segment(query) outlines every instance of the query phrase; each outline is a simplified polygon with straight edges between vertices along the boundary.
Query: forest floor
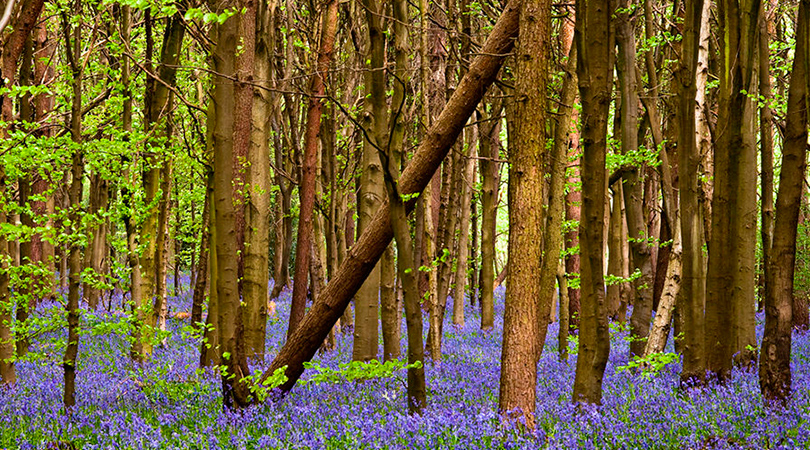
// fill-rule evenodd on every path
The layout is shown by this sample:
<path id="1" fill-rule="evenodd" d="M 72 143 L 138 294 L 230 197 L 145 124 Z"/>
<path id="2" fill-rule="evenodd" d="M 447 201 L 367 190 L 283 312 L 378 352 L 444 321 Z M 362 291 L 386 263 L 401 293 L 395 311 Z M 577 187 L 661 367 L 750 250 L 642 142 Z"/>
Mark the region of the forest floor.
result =
<path id="1" fill-rule="evenodd" d="M 427 363 L 428 406 L 421 416 L 409 417 L 405 400 L 405 374 L 359 383 L 301 384 L 279 403 L 268 403 L 234 413 L 222 410 L 219 376 L 212 370 L 199 370 L 199 341 L 189 336 L 187 323 L 171 319 L 166 346 L 156 348 L 153 359 L 140 367 L 130 363 L 127 318 L 121 312 L 84 314 L 77 375 L 77 406 L 68 416 L 62 406 L 62 356 L 65 341 L 62 332 L 43 332 L 35 341 L 30 356 L 18 363 L 18 385 L 0 390 L 0 449 L 78 448 L 89 449 L 342 448 L 533 448 L 670 449 L 747 448 L 810 448 L 810 334 L 793 334 L 793 398 L 785 408 L 772 410 L 763 407 L 755 372 L 735 372 L 727 384 L 684 390 L 678 387 L 679 362 L 667 364 L 654 374 L 622 369 L 628 362 L 627 332 L 613 323 L 611 355 L 604 378 L 604 398 L 602 407 L 579 410 L 570 403 L 577 355 L 560 362 L 557 352 L 557 325 L 552 323 L 538 371 L 537 396 L 537 429 L 534 435 L 525 435 L 515 428 L 501 426 L 497 410 L 503 311 L 503 290 L 496 294 L 496 326 L 491 332 L 480 332 L 478 312 L 468 305 L 466 327 L 454 328 L 447 313 L 442 363 Z M 291 293 L 285 292 L 278 301 L 277 315 L 268 324 L 267 359 L 254 367 L 266 367 L 284 342 Z M 334 368 L 350 359 L 352 336 L 348 334 L 339 337 L 337 351 L 316 356 L 319 365 Z M 39 329 L 63 329 L 53 319 L 61 305 L 42 306 L 37 313 Z M 170 312 L 187 311 L 191 304 L 189 294 L 170 298 Z M 758 334 L 761 340 L 762 324 L 759 317 Z"/>

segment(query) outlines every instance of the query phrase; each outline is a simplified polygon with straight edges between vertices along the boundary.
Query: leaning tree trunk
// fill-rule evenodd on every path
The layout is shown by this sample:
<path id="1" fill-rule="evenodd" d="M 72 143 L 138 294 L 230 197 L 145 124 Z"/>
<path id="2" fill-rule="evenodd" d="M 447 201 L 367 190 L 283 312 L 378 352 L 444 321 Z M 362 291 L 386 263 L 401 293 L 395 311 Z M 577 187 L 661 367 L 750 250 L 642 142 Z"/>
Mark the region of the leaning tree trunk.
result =
<path id="1" fill-rule="evenodd" d="M 520 0 L 512 0 L 506 7 L 480 52 L 471 65 L 468 74 L 464 77 L 411 160 L 398 183 L 401 194 L 407 196 L 423 190 L 447 154 L 488 87 L 493 83 L 506 56 L 512 49 L 514 39 L 517 34 Z M 298 329 L 289 339 L 264 375 L 264 380 L 278 369 L 286 366 L 287 382 L 280 386 L 282 392 L 290 391 L 304 371 L 303 363 L 312 358 L 331 328 L 374 267 L 393 237 L 389 211 L 387 205 L 377 213 L 352 249 L 336 275 L 302 321 Z M 414 200 L 406 203 L 406 211 L 413 210 Z"/>

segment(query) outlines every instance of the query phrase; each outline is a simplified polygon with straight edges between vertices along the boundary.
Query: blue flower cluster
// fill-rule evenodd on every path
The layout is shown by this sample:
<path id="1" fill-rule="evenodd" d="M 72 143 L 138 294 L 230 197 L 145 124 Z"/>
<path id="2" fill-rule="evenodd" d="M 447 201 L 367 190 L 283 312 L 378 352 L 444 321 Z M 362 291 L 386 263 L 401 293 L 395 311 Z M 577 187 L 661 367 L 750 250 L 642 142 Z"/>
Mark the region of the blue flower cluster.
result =
<path id="1" fill-rule="evenodd" d="M 425 364 L 428 387 L 428 406 L 421 416 L 408 416 L 403 377 L 354 383 L 298 385 L 282 402 L 261 404 L 238 412 L 222 410 L 219 376 L 212 370 L 198 370 L 199 343 L 181 331 L 185 324 L 170 319 L 169 327 L 172 332 L 165 346 L 156 348 L 153 359 L 141 366 L 133 365 L 128 356 L 129 343 L 125 332 L 87 333 L 82 336 L 77 373 L 77 405 L 68 415 L 62 407 L 62 372 L 57 333 L 44 333 L 35 340 L 32 358 L 18 362 L 18 384 L 0 391 L 0 448 L 159 449 L 250 449 L 461 448 L 641 449 L 810 448 L 810 335 L 795 335 L 793 354 L 794 396 L 784 409 L 764 409 L 755 372 L 736 371 L 729 383 L 686 390 L 678 388 L 679 363 L 672 363 L 652 377 L 617 368 L 628 362 L 627 333 L 618 328 L 613 334 L 611 357 L 605 375 L 603 405 L 581 409 L 570 404 L 576 354 L 561 362 L 557 357 L 556 324 L 551 324 L 545 350 L 538 367 L 536 431 L 531 436 L 500 422 L 497 407 L 502 320 L 489 332 L 479 331 L 476 311 L 467 311 L 467 325 L 459 330 L 447 321 L 442 362 Z M 284 342 L 290 298 L 288 293 L 278 301 L 278 315 L 268 324 L 266 361 L 253 362 L 256 368 L 266 367 Z M 334 368 L 351 358 L 351 335 L 339 336 L 337 351 L 316 356 L 320 365 Z M 189 309 L 189 295 L 169 298 L 174 312 Z M 114 323 L 127 320 L 123 315 L 101 312 L 94 321 Z M 497 296 L 496 317 L 503 316 L 503 291 Z M 54 309 L 42 308 L 38 314 L 53 314 Z"/>

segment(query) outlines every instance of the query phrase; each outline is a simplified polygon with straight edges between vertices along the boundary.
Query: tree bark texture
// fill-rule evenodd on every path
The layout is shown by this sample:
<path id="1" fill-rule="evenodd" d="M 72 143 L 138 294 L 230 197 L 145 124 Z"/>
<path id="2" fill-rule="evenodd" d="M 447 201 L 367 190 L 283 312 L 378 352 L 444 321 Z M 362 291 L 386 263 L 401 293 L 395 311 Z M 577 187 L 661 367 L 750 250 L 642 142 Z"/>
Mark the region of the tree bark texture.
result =
<path id="1" fill-rule="evenodd" d="M 516 48 L 515 96 L 516 134 L 509 137 L 516 141 L 509 151 L 509 229 L 508 252 L 509 268 L 506 288 L 499 400 L 499 410 L 510 420 L 522 419 L 528 429 L 534 429 L 536 394 L 538 345 L 542 346 L 538 339 L 541 303 L 546 309 L 545 316 L 547 321 L 548 301 L 538 301 L 543 294 L 540 290 L 542 246 L 543 238 L 539 224 L 542 224 L 543 208 L 544 163 L 547 156 L 546 145 L 546 91 L 550 29 L 550 0 L 527 0 L 522 4 L 519 36 Z"/>

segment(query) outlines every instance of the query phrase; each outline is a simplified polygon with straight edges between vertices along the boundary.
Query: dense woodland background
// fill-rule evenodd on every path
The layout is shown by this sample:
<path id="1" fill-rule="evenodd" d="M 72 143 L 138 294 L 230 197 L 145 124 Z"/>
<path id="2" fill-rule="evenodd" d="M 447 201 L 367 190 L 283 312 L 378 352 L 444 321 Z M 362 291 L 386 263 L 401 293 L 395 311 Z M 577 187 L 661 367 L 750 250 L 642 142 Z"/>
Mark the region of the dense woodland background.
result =
<path id="1" fill-rule="evenodd" d="M 641 377 L 675 363 L 678 390 L 733 384 L 738 369 L 757 374 L 763 404 L 775 408 L 791 405 L 793 334 L 807 331 L 810 293 L 810 212 L 806 173 L 810 71 L 810 1 L 698 0 L 670 1 L 430 0 L 209 0 L 6 0 L 0 25 L 0 133 L 0 383 L 13 391 L 21 366 L 57 364 L 63 373 L 62 400 L 68 414 L 76 404 L 83 349 L 101 336 L 118 335 L 127 367 L 146 367 L 182 333 L 202 367 L 217 367 L 224 407 L 230 410 L 278 400 L 293 388 L 319 349 L 331 361 L 360 361 L 323 377 L 376 378 L 407 370 L 407 410 L 415 415 L 431 405 L 430 373 L 455 353 L 443 341 L 473 327 L 501 337 L 498 412 L 536 431 L 538 365 L 548 336 L 564 362 L 576 352 L 572 404 L 600 404 L 616 326 L 630 347 L 620 358 Z M 505 284 L 502 310 L 494 292 Z"/>

